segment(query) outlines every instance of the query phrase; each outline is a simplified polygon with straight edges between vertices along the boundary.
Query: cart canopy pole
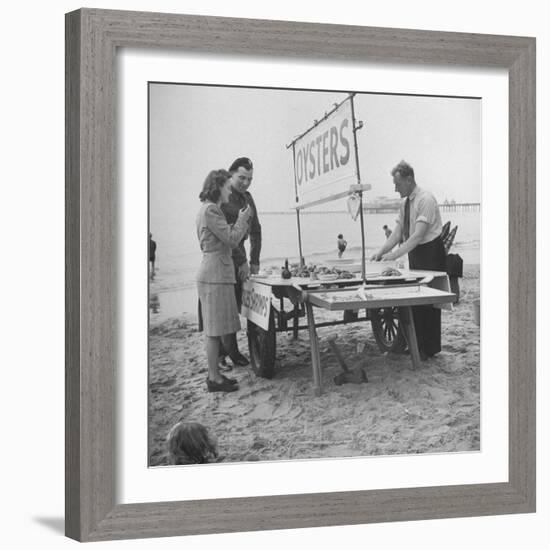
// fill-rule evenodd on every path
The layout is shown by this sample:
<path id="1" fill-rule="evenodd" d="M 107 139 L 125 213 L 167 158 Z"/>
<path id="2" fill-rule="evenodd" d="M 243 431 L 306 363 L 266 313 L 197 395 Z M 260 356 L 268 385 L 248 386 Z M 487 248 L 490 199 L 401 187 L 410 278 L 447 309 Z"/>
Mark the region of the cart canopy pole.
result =
<path id="1" fill-rule="evenodd" d="M 363 284 L 364 286 L 366 283 L 366 270 L 365 265 L 366 261 L 365 254 L 365 236 L 364 223 L 363 200 L 363 191 L 359 187 L 360 211 L 361 241 L 362 247 L 362 262 L 361 269 Z M 354 99 L 355 93 L 351 93 L 350 98 L 352 118 L 352 123 L 354 142 L 355 155 L 357 174 L 357 182 L 360 187 L 361 184 L 357 138 L 356 132 L 363 127 L 362 123 L 358 126 L 356 126 L 354 103 Z"/>
<path id="2" fill-rule="evenodd" d="M 363 208 L 362 195 L 362 191 L 359 192 L 360 200 L 360 219 L 361 231 L 362 253 L 362 269 L 361 271 L 362 275 L 363 285 L 366 285 L 366 270 L 365 265 L 366 261 L 365 252 L 365 236 L 364 225 Z"/>
<path id="3" fill-rule="evenodd" d="M 300 266 L 304 266 L 304 262 L 302 246 L 301 230 L 300 217 L 300 212 L 299 208 L 296 208 L 297 221 L 298 237 L 299 250 Z M 296 171 L 294 170 L 295 196 L 295 200 L 298 204 L 298 196 L 296 176 Z M 294 166 L 296 165 L 295 152 L 295 141 L 292 144 L 292 149 Z"/>
<path id="4" fill-rule="evenodd" d="M 303 255 L 302 246 L 301 234 L 300 215 L 300 210 L 296 209 L 297 220 L 298 234 L 299 253 L 300 259 L 300 266 L 302 266 L 303 267 L 305 263 Z"/>

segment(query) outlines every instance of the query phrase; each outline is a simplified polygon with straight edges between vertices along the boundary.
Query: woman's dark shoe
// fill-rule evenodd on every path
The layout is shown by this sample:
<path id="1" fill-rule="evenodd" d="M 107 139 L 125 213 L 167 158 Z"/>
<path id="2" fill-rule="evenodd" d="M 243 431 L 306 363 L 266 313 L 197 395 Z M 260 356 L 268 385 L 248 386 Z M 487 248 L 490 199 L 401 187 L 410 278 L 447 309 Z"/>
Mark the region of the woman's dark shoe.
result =
<path id="1" fill-rule="evenodd" d="M 235 366 L 246 366 L 249 364 L 249 360 L 243 355 L 239 352 L 238 351 L 234 353 L 229 355 L 229 356 L 231 360 Z"/>
<path id="2" fill-rule="evenodd" d="M 225 375 L 221 374 L 221 377 L 230 384 L 233 385 L 237 385 L 238 383 L 238 381 L 237 380 L 233 378 L 227 377 Z"/>
<path id="3" fill-rule="evenodd" d="M 221 373 L 220 374 L 220 375 L 224 381 L 225 381 L 229 384 L 233 385 L 237 385 L 238 384 L 238 380 L 237 379 L 228 377 Z M 207 376 L 207 381 L 208 383 L 209 379 Z"/>
<path id="4" fill-rule="evenodd" d="M 238 390 L 238 385 L 230 382 L 224 377 L 221 383 L 216 382 L 209 379 L 206 379 L 208 392 L 232 392 Z"/>

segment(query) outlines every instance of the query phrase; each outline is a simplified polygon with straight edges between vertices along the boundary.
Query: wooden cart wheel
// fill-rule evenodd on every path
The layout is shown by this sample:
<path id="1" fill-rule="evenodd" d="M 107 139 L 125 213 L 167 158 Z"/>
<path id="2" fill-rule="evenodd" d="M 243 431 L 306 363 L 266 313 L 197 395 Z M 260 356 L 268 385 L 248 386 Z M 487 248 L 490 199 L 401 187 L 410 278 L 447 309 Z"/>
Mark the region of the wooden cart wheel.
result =
<path id="1" fill-rule="evenodd" d="M 390 307 L 373 310 L 370 310 L 371 322 L 372 328 L 377 344 L 382 352 L 402 353 L 406 347 L 406 340 L 399 323 L 399 315 L 397 307 Z"/>
<path id="2" fill-rule="evenodd" d="M 248 340 L 251 364 L 252 368 L 256 375 L 264 378 L 271 379 L 274 373 L 276 350 L 276 334 L 273 308 L 271 308 L 268 329 L 267 331 L 249 320 L 248 319 L 247 326 Z"/>

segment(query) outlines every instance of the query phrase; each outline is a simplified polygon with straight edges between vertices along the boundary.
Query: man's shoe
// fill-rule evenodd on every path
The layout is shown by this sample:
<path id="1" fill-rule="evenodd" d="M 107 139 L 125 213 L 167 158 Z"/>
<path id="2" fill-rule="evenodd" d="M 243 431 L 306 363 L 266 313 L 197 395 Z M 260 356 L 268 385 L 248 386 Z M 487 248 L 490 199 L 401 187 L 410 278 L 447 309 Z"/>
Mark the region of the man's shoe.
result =
<path id="1" fill-rule="evenodd" d="M 243 355 L 239 352 L 238 351 L 234 353 L 229 355 L 229 356 L 231 360 L 235 366 L 246 366 L 249 364 L 249 360 Z"/>
<path id="2" fill-rule="evenodd" d="M 232 392 L 238 390 L 238 385 L 229 381 L 229 380 L 223 377 L 223 381 L 219 383 L 208 379 L 206 379 L 208 392 Z"/>

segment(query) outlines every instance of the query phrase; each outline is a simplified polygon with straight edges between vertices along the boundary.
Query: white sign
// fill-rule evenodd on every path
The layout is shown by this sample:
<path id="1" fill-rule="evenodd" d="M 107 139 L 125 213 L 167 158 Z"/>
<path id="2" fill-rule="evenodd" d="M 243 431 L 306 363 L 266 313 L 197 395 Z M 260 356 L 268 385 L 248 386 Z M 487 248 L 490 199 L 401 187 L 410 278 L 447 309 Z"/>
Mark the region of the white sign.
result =
<path id="1" fill-rule="evenodd" d="M 242 295 L 242 299 L 241 314 L 262 328 L 268 331 L 269 323 L 269 319 L 271 303 L 271 287 L 267 285 L 257 283 L 250 280 L 243 282 Z"/>
<path id="2" fill-rule="evenodd" d="M 293 145 L 296 197 L 296 203 L 294 207 L 301 208 L 308 205 L 319 204 L 348 194 L 350 185 L 357 183 L 357 173 L 353 131 L 353 121 L 350 97 L 336 109 L 320 122 L 295 141 Z"/>

